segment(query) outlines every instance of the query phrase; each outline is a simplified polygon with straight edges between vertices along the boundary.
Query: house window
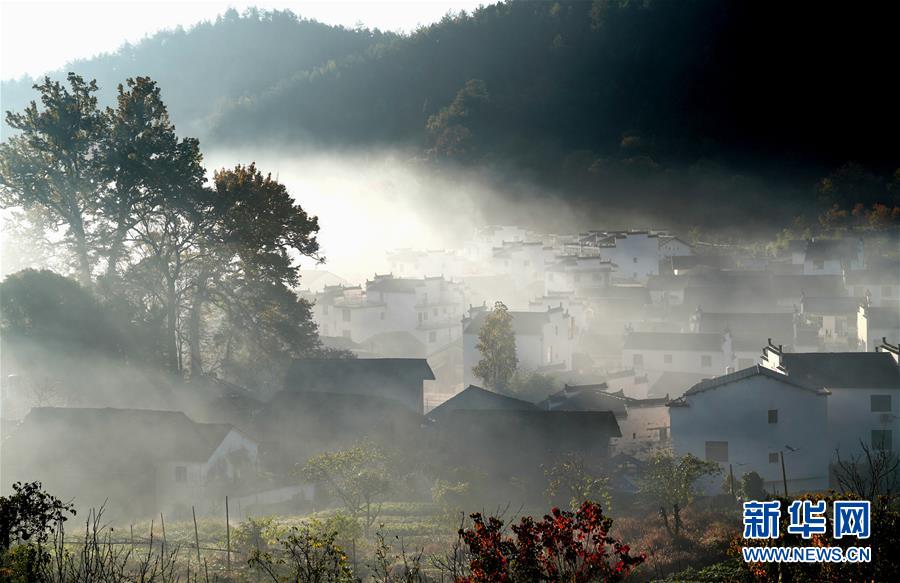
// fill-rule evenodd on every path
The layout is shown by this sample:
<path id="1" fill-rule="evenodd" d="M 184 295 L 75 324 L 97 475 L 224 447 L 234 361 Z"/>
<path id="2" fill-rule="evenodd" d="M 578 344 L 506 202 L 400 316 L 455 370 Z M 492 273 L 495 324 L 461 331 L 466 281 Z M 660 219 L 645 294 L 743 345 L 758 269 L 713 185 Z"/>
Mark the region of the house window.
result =
<path id="1" fill-rule="evenodd" d="M 433 314 L 434 316 L 438 316 L 439 314 L 439 310 L 438 308 L 434 308 L 433 310 Z"/>
<path id="2" fill-rule="evenodd" d="M 708 441 L 705 443 L 706 459 L 707 461 L 716 462 L 728 462 L 728 442 L 724 441 Z"/>
<path id="3" fill-rule="evenodd" d="M 641 354 L 634 354 L 633 357 L 633 365 L 636 366 L 642 366 L 643 364 L 643 355 Z"/>
<path id="4" fill-rule="evenodd" d="M 350 310 L 346 308 L 342 310 L 342 317 L 344 322 L 350 322 L 351 320 L 351 312 Z"/>
<path id="5" fill-rule="evenodd" d="M 633 257 L 633 263 L 638 263 L 638 257 Z"/>
<path id="6" fill-rule="evenodd" d="M 891 395 L 870 395 L 870 412 L 891 412 Z"/>
<path id="7" fill-rule="evenodd" d="M 701 355 L 701 366 L 705 368 L 711 367 L 712 365 L 712 356 L 708 355 Z"/>
<path id="8" fill-rule="evenodd" d="M 554 329 L 556 337 L 557 336 L 558 336 L 559 329 L 558 331 L 558 325 L 555 325 Z"/>
<path id="9" fill-rule="evenodd" d="M 665 364 L 671 364 L 673 359 L 671 354 L 665 354 L 663 358 Z"/>
<path id="10" fill-rule="evenodd" d="M 892 430 L 871 430 L 871 445 L 873 449 L 878 450 L 890 451 L 892 448 Z"/>
<path id="11" fill-rule="evenodd" d="M 893 294 L 893 290 L 891 286 L 882 286 L 881 295 L 884 297 L 891 297 Z"/>
<path id="12" fill-rule="evenodd" d="M 813 264 L 815 270 L 823 270 L 824 268 L 824 264 L 825 264 L 824 260 L 815 260 L 814 259 Z"/>
<path id="13" fill-rule="evenodd" d="M 430 331 L 429 334 L 429 342 L 432 343 L 436 342 L 436 332 L 434 331 Z"/>
<path id="14" fill-rule="evenodd" d="M 381 312 L 380 315 L 380 320 L 384 320 L 385 318 L 385 312 Z"/>
<path id="15" fill-rule="evenodd" d="M 769 453 L 768 457 L 769 461 L 769 463 L 778 463 L 779 461 L 779 453 L 775 452 L 776 453 Z"/>
<path id="16" fill-rule="evenodd" d="M 777 424 L 778 422 L 778 410 L 776 409 L 772 409 L 768 410 L 768 423 L 771 424 Z"/>
<path id="17" fill-rule="evenodd" d="M 323 307 L 323 313 L 326 315 L 328 315 L 329 311 L 329 306 L 326 304 L 324 304 Z"/>
<path id="18" fill-rule="evenodd" d="M 187 483 L 187 466 L 175 466 L 174 471 L 174 475 L 176 483 Z"/>
<path id="19" fill-rule="evenodd" d="M 351 331 L 349 330 L 344 330 L 342 333 L 342 337 L 347 338 L 351 338 Z"/>

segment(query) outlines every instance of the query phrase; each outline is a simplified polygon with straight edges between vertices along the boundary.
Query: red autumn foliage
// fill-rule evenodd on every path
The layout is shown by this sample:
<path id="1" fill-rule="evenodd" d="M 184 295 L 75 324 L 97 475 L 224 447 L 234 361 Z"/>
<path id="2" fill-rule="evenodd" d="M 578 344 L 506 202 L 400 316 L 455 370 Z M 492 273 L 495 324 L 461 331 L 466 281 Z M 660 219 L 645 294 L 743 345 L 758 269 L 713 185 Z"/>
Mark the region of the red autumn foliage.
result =
<path id="1" fill-rule="evenodd" d="M 472 514 L 473 528 L 458 531 L 459 535 L 471 554 L 470 575 L 458 579 L 457 583 L 523 583 L 527 582 L 572 583 L 607 582 L 621 581 L 637 566 L 645 560 L 644 554 L 631 555 L 629 546 L 608 535 L 613 519 L 604 516 L 599 504 L 587 501 L 574 513 L 554 508 L 538 522 L 527 516 L 510 528 L 515 536 L 504 536 L 503 523 L 499 518 L 489 517 L 486 523 L 480 513 Z"/>

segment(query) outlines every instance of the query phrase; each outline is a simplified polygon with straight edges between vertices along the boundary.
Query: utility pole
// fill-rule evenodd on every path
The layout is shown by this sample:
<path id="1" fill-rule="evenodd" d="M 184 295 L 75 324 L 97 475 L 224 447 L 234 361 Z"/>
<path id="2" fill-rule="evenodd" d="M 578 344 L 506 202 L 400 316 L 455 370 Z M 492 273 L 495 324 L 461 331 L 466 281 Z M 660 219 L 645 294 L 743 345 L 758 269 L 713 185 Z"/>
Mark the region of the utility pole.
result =
<path id="1" fill-rule="evenodd" d="M 780 457 L 782 473 L 783 480 L 784 494 L 785 498 L 789 497 L 788 496 L 788 489 L 786 477 L 785 465 L 784 458 L 784 454 L 783 449 L 780 453 Z"/>

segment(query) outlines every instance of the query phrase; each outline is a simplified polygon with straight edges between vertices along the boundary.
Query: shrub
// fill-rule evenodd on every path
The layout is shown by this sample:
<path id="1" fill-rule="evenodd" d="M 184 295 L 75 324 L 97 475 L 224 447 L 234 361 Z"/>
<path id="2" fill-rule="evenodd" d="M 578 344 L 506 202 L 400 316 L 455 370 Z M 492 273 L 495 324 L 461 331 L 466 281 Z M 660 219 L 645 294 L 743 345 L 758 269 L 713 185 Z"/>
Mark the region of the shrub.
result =
<path id="1" fill-rule="evenodd" d="M 604 516 L 599 504 L 587 501 L 575 512 L 562 511 L 555 508 L 539 522 L 527 516 L 511 527 L 514 537 L 505 536 L 501 519 L 490 517 L 487 521 L 478 513 L 471 515 L 473 527 L 459 530 L 459 535 L 471 555 L 469 576 L 459 577 L 459 583 L 530 583 L 535 581 L 585 583 L 592 582 L 621 581 L 646 558 L 643 554 L 631 556 L 630 548 L 608 534 L 613 520 Z"/>

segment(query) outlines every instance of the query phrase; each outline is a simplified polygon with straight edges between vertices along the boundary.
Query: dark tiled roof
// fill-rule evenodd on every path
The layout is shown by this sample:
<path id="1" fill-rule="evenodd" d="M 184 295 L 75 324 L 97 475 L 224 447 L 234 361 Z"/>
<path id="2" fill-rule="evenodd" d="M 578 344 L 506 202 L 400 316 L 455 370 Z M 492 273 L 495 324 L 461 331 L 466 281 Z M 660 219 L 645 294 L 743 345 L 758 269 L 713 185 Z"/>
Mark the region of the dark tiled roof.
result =
<path id="1" fill-rule="evenodd" d="M 857 313 L 860 302 L 860 298 L 850 297 L 804 297 L 801 302 L 801 310 L 803 313 L 820 314 L 846 314 L 848 315 Z"/>
<path id="2" fill-rule="evenodd" d="M 900 368 L 889 353 L 881 352 L 844 352 L 842 353 L 783 353 L 781 357 L 781 368 L 794 380 L 808 386 L 831 388 L 900 388 Z"/>
<path id="3" fill-rule="evenodd" d="M 735 339 L 750 339 L 765 344 L 766 338 L 792 338 L 794 331 L 793 313 L 739 313 L 707 312 L 703 311 L 698 315 L 700 332 L 709 333 L 722 333 L 728 329 Z"/>
<path id="4" fill-rule="evenodd" d="M 346 388 L 356 384 L 368 386 L 379 382 L 397 380 L 411 381 L 416 380 L 434 380 L 434 375 L 426 360 L 419 358 L 376 358 L 370 359 L 352 358 L 350 359 L 296 359 L 291 365 L 288 371 L 286 383 L 286 389 L 315 390 L 312 386 L 326 389 L 332 386 Z"/>
<path id="5" fill-rule="evenodd" d="M 805 258 L 808 260 L 816 260 L 835 259 L 846 260 L 855 259 L 858 254 L 858 240 L 854 239 L 833 239 L 831 240 L 815 240 L 809 241 L 807 245 Z"/>
<path id="6" fill-rule="evenodd" d="M 676 372 L 668 371 L 663 373 L 648 389 L 648 396 L 652 398 L 661 398 L 667 395 L 681 396 L 686 390 L 705 379 L 706 375 L 694 373 Z"/>
<path id="7" fill-rule="evenodd" d="M 133 409 L 37 407 L 32 409 L 23 421 L 22 428 L 54 440 L 61 437 L 64 449 L 75 449 L 88 455 L 111 455 L 120 459 L 145 455 L 157 460 L 176 461 L 207 461 L 212 454 L 233 427 L 227 424 L 208 424 L 195 422 L 179 411 L 165 411 Z"/>
<path id="8" fill-rule="evenodd" d="M 624 349 L 647 350 L 697 351 L 708 352 L 722 351 L 723 335 L 718 333 L 690 333 L 668 332 L 631 332 L 626 335 Z"/>
<path id="9" fill-rule="evenodd" d="M 817 274 L 813 275 L 799 274 L 773 274 L 772 283 L 775 295 L 779 297 L 795 297 L 804 294 L 810 296 L 831 297 L 846 295 L 844 283 L 840 275 Z"/>
<path id="10" fill-rule="evenodd" d="M 404 293 L 411 294 L 415 293 L 416 288 L 423 285 L 423 280 L 417 279 L 411 279 L 387 277 L 383 277 L 372 281 L 368 281 L 366 285 L 367 291 L 379 291 L 385 293 Z"/>
<path id="11" fill-rule="evenodd" d="M 692 395 L 756 376 L 765 376 L 776 380 L 786 385 L 824 395 L 829 394 L 824 389 L 812 387 L 801 383 L 787 375 L 781 374 L 761 366 L 756 365 L 733 373 L 723 375 L 710 379 L 706 379 L 696 384 L 684 393 L 685 396 Z"/>
<path id="12" fill-rule="evenodd" d="M 477 386 L 471 385 L 466 389 L 455 395 L 431 411 L 427 416 L 431 418 L 438 418 L 450 411 L 473 410 L 507 411 L 514 410 L 532 411 L 540 409 L 533 403 L 487 390 Z"/>

